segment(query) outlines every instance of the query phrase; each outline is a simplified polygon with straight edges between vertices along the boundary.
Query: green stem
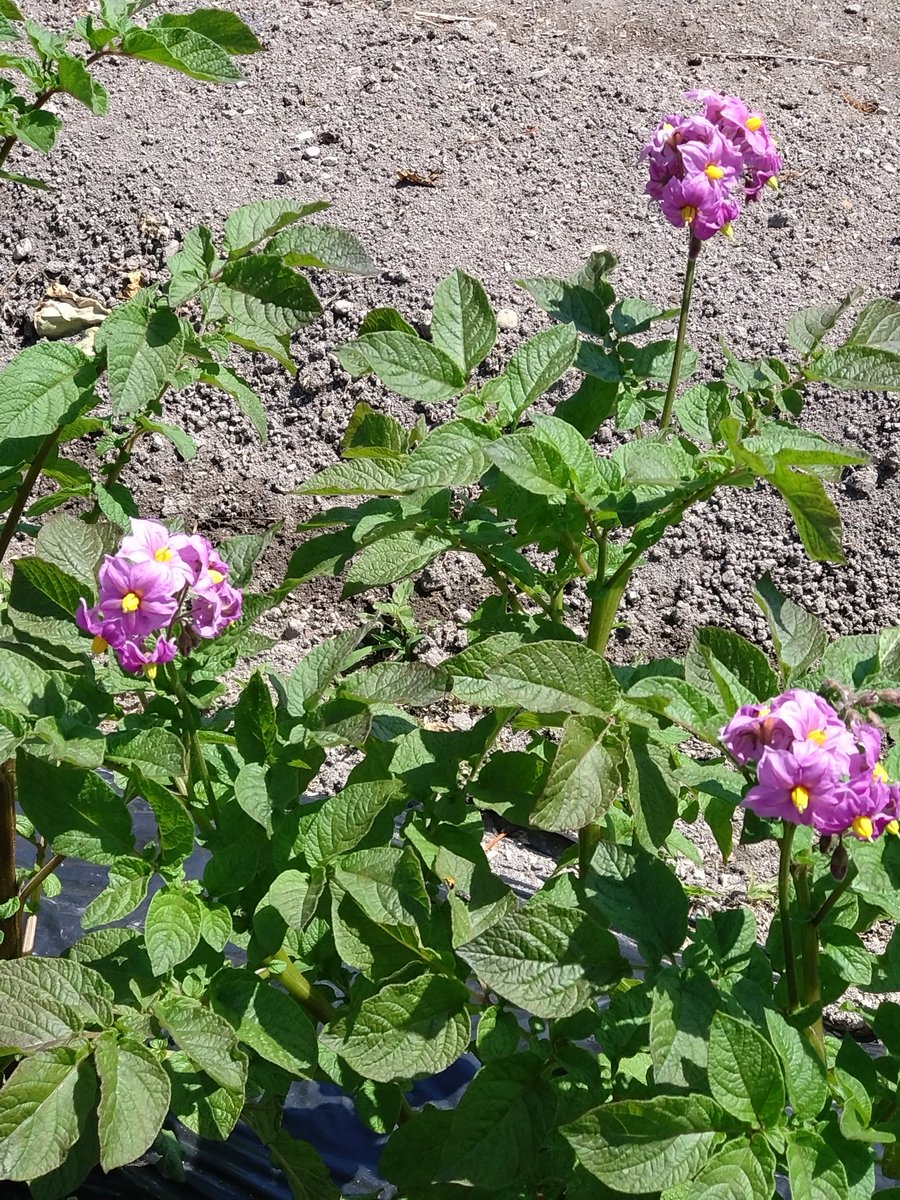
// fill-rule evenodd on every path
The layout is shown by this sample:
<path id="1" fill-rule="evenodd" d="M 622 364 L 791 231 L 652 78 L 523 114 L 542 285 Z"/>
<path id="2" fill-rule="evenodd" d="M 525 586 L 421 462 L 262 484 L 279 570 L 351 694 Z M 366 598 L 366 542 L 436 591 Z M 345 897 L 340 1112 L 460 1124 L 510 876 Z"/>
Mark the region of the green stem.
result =
<path id="1" fill-rule="evenodd" d="M 797 1011 L 800 1003 L 796 966 L 796 952 L 790 908 L 791 874 L 791 851 L 796 828 L 795 824 L 785 821 L 783 825 L 783 837 L 779 839 L 780 851 L 778 886 L 778 901 L 785 965 L 785 975 L 788 994 L 788 1002 L 791 1012 Z"/>
<path id="2" fill-rule="evenodd" d="M 16 791 L 13 772 L 14 764 L 11 760 L 0 766 L 0 904 L 10 901 L 18 895 L 16 875 Z M 0 921 L 0 961 L 18 958 L 20 951 L 21 926 L 20 911 Z"/>
<path id="3" fill-rule="evenodd" d="M 203 785 L 209 810 L 216 825 L 220 822 L 221 816 L 216 795 L 211 782 L 208 769 L 199 738 L 197 725 L 192 706 L 176 670 L 169 668 L 168 677 L 181 709 L 185 730 L 185 739 L 188 762 L 188 775 L 189 803 L 198 823 L 207 835 L 214 829 L 205 815 L 195 808 L 194 778 L 199 778 Z"/>
<path id="4" fill-rule="evenodd" d="M 804 1006 L 821 1006 L 821 987 L 819 967 L 819 939 L 817 926 L 813 923 L 809 882 L 809 866 L 799 865 L 793 870 L 799 906 L 802 916 L 800 935 L 803 969 L 803 981 L 802 998 Z M 807 1029 L 806 1033 L 823 1062 L 827 1065 L 823 1019 L 820 1014 Z"/>
<path id="5" fill-rule="evenodd" d="M 327 1023 L 331 1020 L 334 1014 L 333 1006 L 328 1000 L 303 974 L 291 960 L 284 949 L 280 950 L 267 961 L 277 960 L 285 965 L 284 970 L 273 976 L 318 1022 Z"/>
<path id="6" fill-rule="evenodd" d="M 0 561 L 2 561 L 16 532 L 19 521 L 27 505 L 36 482 L 45 462 L 57 444 L 60 430 L 55 430 L 47 436 L 37 451 L 25 476 L 16 493 L 15 498 L 0 532 Z"/>
<path id="7" fill-rule="evenodd" d="M 812 925 L 818 930 L 840 899 L 851 886 L 858 873 L 858 869 L 855 863 L 850 863 L 844 878 L 834 889 L 811 918 Z"/>
<path id="8" fill-rule="evenodd" d="M 675 351 L 662 414 L 660 420 L 660 431 L 666 430 L 671 420 L 673 407 L 678 386 L 687 330 L 689 311 L 697 262 L 702 245 L 698 238 L 692 233 L 690 237 L 676 341 Z"/>
<path id="9" fill-rule="evenodd" d="M 20 893 L 20 901 L 22 905 L 40 889 L 48 876 L 54 873 L 65 860 L 67 856 L 56 853 L 51 858 L 39 871 L 24 884 Z"/>
<path id="10" fill-rule="evenodd" d="M 50 99 L 60 91 L 60 87 L 51 87 L 38 95 L 27 112 L 32 113 L 42 109 Z M 10 134 L 0 144 L 0 168 L 3 167 L 10 153 L 19 139 L 17 134 Z M 101 59 L 118 54 L 119 50 L 105 49 L 96 52 L 85 60 L 83 64 L 86 69 Z"/>

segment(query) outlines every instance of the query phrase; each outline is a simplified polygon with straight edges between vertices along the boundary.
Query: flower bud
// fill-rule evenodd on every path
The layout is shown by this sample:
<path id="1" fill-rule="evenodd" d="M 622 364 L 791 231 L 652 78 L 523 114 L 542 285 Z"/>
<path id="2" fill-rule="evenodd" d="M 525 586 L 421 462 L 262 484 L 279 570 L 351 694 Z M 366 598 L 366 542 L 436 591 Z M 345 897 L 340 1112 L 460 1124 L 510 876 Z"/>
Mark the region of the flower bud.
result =
<path id="1" fill-rule="evenodd" d="M 833 854 L 830 865 L 831 876 L 838 882 L 843 881 L 846 876 L 849 865 L 849 856 L 843 842 L 840 842 Z"/>

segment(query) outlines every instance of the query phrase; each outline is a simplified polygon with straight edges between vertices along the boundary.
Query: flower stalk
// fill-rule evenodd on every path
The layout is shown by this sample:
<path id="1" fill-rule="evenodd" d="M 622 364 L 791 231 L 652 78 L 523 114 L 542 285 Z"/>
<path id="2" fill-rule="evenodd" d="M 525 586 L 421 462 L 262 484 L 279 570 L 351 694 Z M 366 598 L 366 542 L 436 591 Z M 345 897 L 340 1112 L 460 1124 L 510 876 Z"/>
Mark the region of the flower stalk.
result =
<path id="1" fill-rule="evenodd" d="M 674 355 L 663 409 L 660 420 L 660 430 L 665 431 L 670 423 L 679 382 L 684 351 L 696 268 L 702 244 L 699 238 L 692 231 L 690 236 Z"/>

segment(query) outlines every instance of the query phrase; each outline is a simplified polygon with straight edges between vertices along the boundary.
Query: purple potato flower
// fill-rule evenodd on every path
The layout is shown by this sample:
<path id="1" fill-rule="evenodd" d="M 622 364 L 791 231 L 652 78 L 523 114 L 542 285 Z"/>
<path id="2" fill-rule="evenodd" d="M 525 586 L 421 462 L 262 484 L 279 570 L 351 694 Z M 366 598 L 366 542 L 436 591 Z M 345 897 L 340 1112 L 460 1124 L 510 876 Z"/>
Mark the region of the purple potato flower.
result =
<path id="1" fill-rule="evenodd" d="M 173 590 L 179 591 L 192 581 L 192 569 L 182 557 L 182 552 L 191 540 L 184 534 L 170 532 L 161 522 L 132 518 L 132 533 L 123 539 L 118 555 L 134 562 L 155 562 L 170 573 L 173 579 Z"/>
<path id="2" fill-rule="evenodd" d="M 174 592 L 171 572 L 162 564 L 151 561 L 135 563 L 119 556 L 107 555 L 99 572 L 99 597 L 97 605 L 89 609 L 83 600 L 75 619 L 82 628 L 116 647 L 131 639 L 141 639 L 169 624 L 177 611 L 178 605 Z"/>
<path id="3" fill-rule="evenodd" d="M 145 649 L 138 641 L 129 641 L 114 649 L 118 661 L 123 670 L 135 674 L 141 673 L 146 668 L 172 661 L 178 651 L 174 639 L 159 637 L 150 649 Z"/>
<path id="4" fill-rule="evenodd" d="M 790 750 L 765 749 L 758 766 L 758 783 L 749 789 L 743 800 L 744 805 L 761 817 L 779 819 L 799 824 L 814 825 L 816 813 L 833 807 L 835 790 L 840 781 L 839 771 L 831 755 L 821 747 L 811 742 L 800 741 Z"/>
<path id="5" fill-rule="evenodd" d="M 639 155 L 648 165 L 647 194 L 659 203 L 668 221 L 677 226 L 688 226 L 693 236 L 703 242 L 719 232 L 730 233 L 732 223 L 740 214 L 740 188 L 747 202 L 757 199 L 766 185 L 777 186 L 777 174 L 783 162 L 762 115 L 751 111 L 740 98 L 707 91 L 695 91 L 686 94 L 704 105 L 704 115 L 670 114 L 657 126 Z"/>

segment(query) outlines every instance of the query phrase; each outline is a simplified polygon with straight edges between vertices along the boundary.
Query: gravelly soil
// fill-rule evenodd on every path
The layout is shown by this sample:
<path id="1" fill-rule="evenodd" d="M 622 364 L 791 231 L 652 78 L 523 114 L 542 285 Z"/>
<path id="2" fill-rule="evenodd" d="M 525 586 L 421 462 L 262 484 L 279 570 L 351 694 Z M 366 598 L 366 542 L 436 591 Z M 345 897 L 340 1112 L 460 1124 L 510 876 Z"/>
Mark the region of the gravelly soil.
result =
<path id="1" fill-rule="evenodd" d="M 0 239 L 0 356 L 5 361 L 31 336 L 30 317 L 48 282 L 58 279 L 87 294 L 115 301 L 129 269 L 151 282 L 186 230 L 202 220 L 220 229 L 229 210 L 251 199 L 280 195 L 332 199 L 331 220 L 356 232 L 385 271 L 377 280 L 319 279 L 328 311 L 297 340 L 298 378 L 248 360 L 244 366 L 271 409 L 272 438 L 261 449 L 226 400 L 206 391 L 182 394 L 170 407 L 200 443 L 199 458 L 185 467 L 166 446 L 143 445 L 133 467 L 144 508 L 221 534 L 286 522 L 265 563 L 275 580 L 313 503 L 290 493 L 314 469 L 331 462 L 353 404 L 362 397 L 412 422 L 416 407 L 388 396 L 371 381 L 351 383 L 330 354 L 374 303 L 395 305 L 414 320 L 427 320 L 433 285 L 456 265 L 482 277 L 495 304 L 518 313 L 518 329 L 501 334 L 490 364 L 497 366 L 546 319 L 513 281 L 523 274 L 568 273 L 599 243 L 620 255 L 619 290 L 666 306 L 677 302 L 684 242 L 645 201 L 636 152 L 658 114 L 679 108 L 683 89 L 708 85 L 738 92 L 767 112 L 787 159 L 781 192 L 742 218 L 734 244 L 711 244 L 701 263 L 691 337 L 709 367 L 717 367 L 720 332 L 740 356 L 784 352 L 783 326 L 796 307 L 829 301 L 856 285 L 890 296 L 900 287 L 900 16 L 893 0 L 757 3 L 659 5 L 645 0 L 535 0 L 515 5 L 492 0 L 429 0 L 424 11 L 412 4 L 235 0 L 233 6 L 265 40 L 269 52 L 246 61 L 247 84 L 215 90 L 148 65 L 105 63 L 101 73 L 112 94 L 111 118 L 99 122 L 64 100 L 70 124 L 49 166 L 20 148 L 10 166 L 49 177 L 59 190 L 50 196 L 6 188 Z M 763 490 L 714 499 L 670 534 L 628 593 L 627 623 L 613 652 L 622 659 L 681 651 L 694 625 L 716 621 L 753 636 L 763 629 L 749 595 L 754 578 L 768 568 L 784 591 L 821 614 L 834 632 L 854 632 L 900 621 L 895 523 L 900 487 L 900 418 L 895 397 L 818 392 L 812 392 L 806 421 L 821 432 L 862 445 L 874 465 L 853 472 L 834 492 L 847 527 L 848 567 L 809 565 L 781 505 Z M 310 644 L 347 623 L 354 613 L 329 582 L 307 587 L 274 616 L 269 631 L 286 636 L 272 658 L 288 668 Z M 469 603 L 468 572 L 458 565 L 438 574 L 428 610 L 443 622 L 433 636 L 440 647 L 455 609 Z M 71 0 L 40 0 L 33 11 L 56 24 L 82 9 Z M 396 188 L 400 170 L 440 171 L 435 188 Z M 34 247 L 25 262 L 13 263 L 13 247 L 27 236 Z"/>

